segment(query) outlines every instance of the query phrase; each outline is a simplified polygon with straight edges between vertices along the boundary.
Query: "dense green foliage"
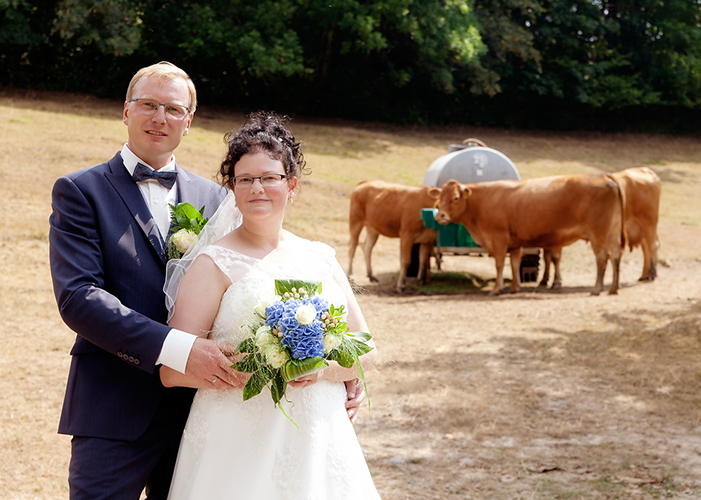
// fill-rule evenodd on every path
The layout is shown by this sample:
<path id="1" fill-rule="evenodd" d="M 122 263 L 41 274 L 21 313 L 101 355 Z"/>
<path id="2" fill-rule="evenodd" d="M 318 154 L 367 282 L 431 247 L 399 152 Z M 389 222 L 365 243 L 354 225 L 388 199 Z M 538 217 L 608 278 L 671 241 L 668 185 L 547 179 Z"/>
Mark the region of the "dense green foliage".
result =
<path id="1" fill-rule="evenodd" d="M 550 128 L 656 129 L 676 131 L 701 130 L 698 110 L 701 105 L 701 0 L 219 0 L 0 0 L 0 84 L 17 87 L 88 92 L 103 96 L 122 96 L 130 76 L 141 66 L 166 58 L 187 70 L 197 84 L 202 102 L 242 108 L 271 107 L 282 112 L 390 121 L 435 123 L 453 122 Z"/>

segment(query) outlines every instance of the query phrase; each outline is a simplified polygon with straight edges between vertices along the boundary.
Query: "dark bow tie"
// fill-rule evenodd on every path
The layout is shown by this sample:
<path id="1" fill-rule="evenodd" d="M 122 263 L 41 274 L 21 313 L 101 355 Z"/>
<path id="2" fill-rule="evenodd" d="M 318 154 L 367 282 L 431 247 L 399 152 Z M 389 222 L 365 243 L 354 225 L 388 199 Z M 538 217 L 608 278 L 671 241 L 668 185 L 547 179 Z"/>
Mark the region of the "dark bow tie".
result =
<path id="1" fill-rule="evenodd" d="M 133 180 L 136 182 L 152 179 L 156 180 L 167 189 L 171 189 L 175 183 L 177 175 L 177 171 L 166 171 L 162 172 L 151 168 L 141 163 L 137 163 L 135 170 L 132 176 Z"/>

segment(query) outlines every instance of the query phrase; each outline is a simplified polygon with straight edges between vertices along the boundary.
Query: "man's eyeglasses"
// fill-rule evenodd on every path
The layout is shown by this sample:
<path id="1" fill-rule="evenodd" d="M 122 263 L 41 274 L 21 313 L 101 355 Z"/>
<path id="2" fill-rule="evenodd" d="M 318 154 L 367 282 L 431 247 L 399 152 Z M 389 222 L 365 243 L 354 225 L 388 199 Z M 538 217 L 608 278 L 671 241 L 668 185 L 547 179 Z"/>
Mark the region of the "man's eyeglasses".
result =
<path id="1" fill-rule="evenodd" d="M 152 115 L 156 113 L 161 105 L 164 107 L 167 116 L 173 119 L 182 120 L 190 114 L 190 109 L 186 106 L 178 104 L 168 103 L 160 103 L 152 99 L 137 98 L 128 100 L 128 102 L 137 102 L 137 109 L 143 113 Z"/>
<path id="2" fill-rule="evenodd" d="M 263 187 L 274 187 L 279 186 L 282 181 L 286 178 L 286 175 L 280 174 L 266 174 L 266 175 L 254 177 L 252 176 L 237 176 L 233 178 L 234 187 L 247 188 L 251 187 L 257 178 L 260 182 Z"/>

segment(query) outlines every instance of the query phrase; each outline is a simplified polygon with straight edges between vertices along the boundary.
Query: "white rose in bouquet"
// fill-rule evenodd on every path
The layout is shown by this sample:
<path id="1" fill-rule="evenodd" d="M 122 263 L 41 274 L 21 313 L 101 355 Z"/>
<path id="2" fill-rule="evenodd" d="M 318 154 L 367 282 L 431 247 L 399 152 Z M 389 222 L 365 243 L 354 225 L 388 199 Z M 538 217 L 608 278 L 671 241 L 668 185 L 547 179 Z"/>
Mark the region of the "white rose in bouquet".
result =
<path id="1" fill-rule="evenodd" d="M 263 299 L 255 306 L 254 310 L 260 314 L 261 316 L 265 317 L 266 313 L 266 308 L 275 302 L 280 300 L 281 297 L 277 295 L 273 295 L 268 298 Z"/>
<path id="2" fill-rule="evenodd" d="M 295 314 L 295 318 L 300 325 L 308 325 L 312 323 L 316 317 L 317 312 L 313 304 L 308 304 L 306 305 L 301 305 L 297 310 Z"/>
<path id="3" fill-rule="evenodd" d="M 341 338 L 335 335 L 327 334 L 324 339 L 324 351 L 326 355 L 341 345 Z"/>
<path id="4" fill-rule="evenodd" d="M 281 368 L 286 362 L 290 360 L 290 357 L 285 348 L 277 344 L 267 344 L 261 348 L 261 352 L 264 356 L 267 362 L 275 369 Z"/>
<path id="5" fill-rule="evenodd" d="M 269 344 L 275 343 L 276 338 L 272 335 L 270 327 L 264 325 L 257 329 L 255 336 L 256 336 L 256 345 L 261 348 Z"/>

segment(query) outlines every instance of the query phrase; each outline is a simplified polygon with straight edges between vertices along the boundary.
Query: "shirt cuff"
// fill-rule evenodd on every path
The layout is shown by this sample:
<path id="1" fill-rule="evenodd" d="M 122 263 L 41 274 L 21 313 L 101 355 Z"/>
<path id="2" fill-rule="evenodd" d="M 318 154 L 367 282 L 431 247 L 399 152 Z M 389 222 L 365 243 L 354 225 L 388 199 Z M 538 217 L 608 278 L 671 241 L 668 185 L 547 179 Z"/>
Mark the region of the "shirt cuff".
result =
<path id="1" fill-rule="evenodd" d="M 184 374 L 192 347 L 195 341 L 199 337 L 176 329 L 171 329 L 166 338 L 163 344 L 162 349 L 156 363 L 164 365 L 172 369 Z"/>

